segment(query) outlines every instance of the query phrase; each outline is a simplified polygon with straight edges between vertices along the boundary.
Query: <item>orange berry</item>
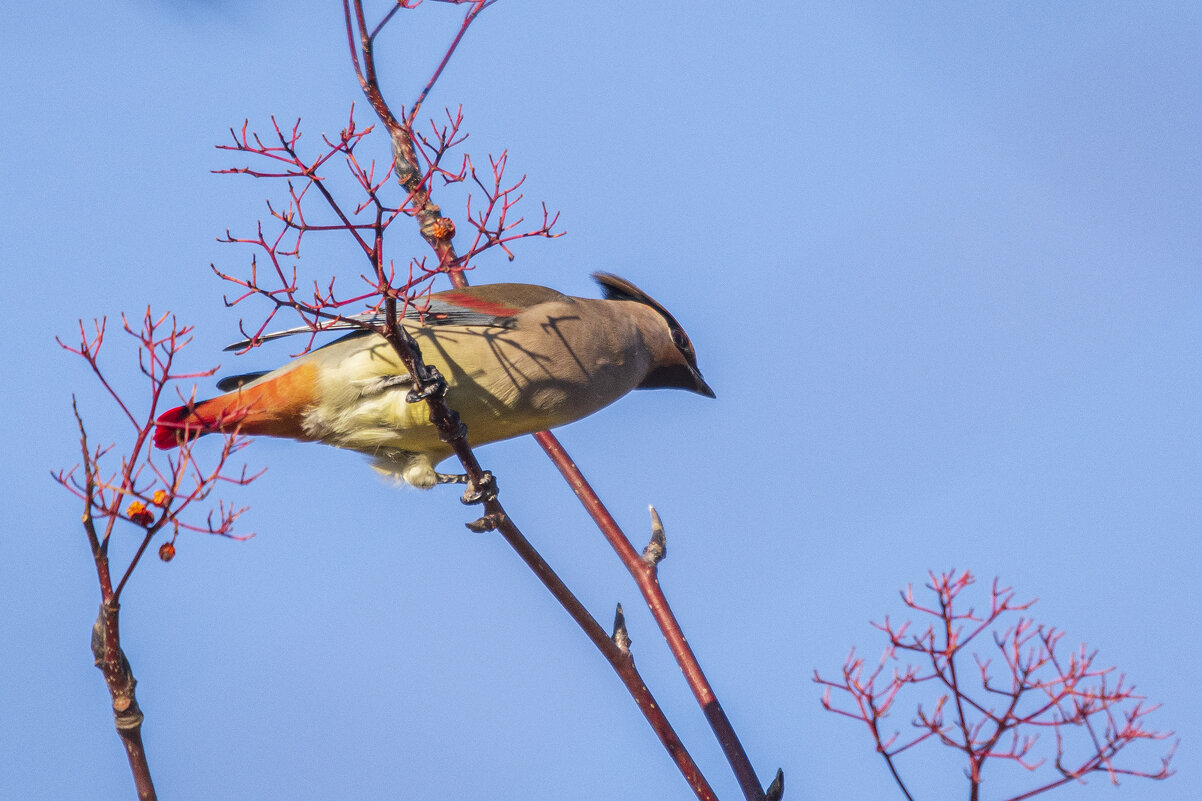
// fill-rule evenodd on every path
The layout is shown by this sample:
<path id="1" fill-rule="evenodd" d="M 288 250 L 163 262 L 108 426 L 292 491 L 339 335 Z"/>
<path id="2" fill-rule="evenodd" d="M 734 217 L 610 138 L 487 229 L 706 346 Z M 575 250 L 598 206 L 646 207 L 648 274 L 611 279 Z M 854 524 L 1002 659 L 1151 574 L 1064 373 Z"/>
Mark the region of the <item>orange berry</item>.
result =
<path id="1" fill-rule="evenodd" d="M 154 515 L 147 508 L 143 502 L 136 500 L 130 503 L 126 510 L 126 514 L 132 522 L 139 525 L 148 526 L 153 523 Z"/>

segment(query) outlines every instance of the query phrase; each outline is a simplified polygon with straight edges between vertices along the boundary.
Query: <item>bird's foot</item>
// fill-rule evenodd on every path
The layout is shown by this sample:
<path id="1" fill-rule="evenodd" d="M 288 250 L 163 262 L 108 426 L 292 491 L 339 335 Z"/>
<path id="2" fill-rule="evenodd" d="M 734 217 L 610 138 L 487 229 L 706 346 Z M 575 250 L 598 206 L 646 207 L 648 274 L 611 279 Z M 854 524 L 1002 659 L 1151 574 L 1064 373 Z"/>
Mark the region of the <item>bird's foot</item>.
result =
<path id="1" fill-rule="evenodd" d="M 498 489 L 497 482 L 493 474 L 489 471 L 483 471 L 482 478 L 479 485 L 475 485 L 467 474 L 451 474 L 434 472 L 435 483 L 439 485 L 448 484 L 462 484 L 466 485 L 461 501 L 466 505 L 477 505 L 493 500 L 497 497 Z"/>
<path id="2" fill-rule="evenodd" d="M 448 388 L 446 381 L 436 367 L 427 365 L 427 375 L 419 380 L 421 389 L 410 390 L 406 397 L 407 402 L 412 403 L 420 402 L 432 397 L 444 398 Z"/>
<path id="3" fill-rule="evenodd" d="M 485 503 L 496 499 L 498 491 L 497 483 L 493 473 L 484 470 L 479 486 L 469 480 L 460 501 L 466 505 L 473 505 Z"/>

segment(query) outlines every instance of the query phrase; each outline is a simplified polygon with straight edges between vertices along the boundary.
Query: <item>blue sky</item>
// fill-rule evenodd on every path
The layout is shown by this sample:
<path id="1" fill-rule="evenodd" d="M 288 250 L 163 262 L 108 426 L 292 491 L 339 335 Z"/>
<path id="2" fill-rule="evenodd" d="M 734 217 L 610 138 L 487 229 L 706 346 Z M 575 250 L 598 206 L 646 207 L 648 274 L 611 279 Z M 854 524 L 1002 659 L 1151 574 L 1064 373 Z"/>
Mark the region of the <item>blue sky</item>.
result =
<path id="1" fill-rule="evenodd" d="M 1150 722 L 1182 736 L 1173 780 L 1064 788 L 1048 798 L 1178 799 L 1199 780 L 1198 569 L 1202 475 L 1202 12 L 1195 3 L 998 4 L 829 2 L 565 3 L 504 1 L 486 11 L 451 64 L 426 110 L 463 103 L 476 161 L 507 148 L 531 200 L 561 210 L 566 237 L 481 263 L 473 281 L 526 281 L 591 295 L 590 271 L 616 271 L 661 300 L 689 330 L 716 402 L 683 393 L 639 392 L 560 434 L 627 532 L 642 539 L 651 502 L 668 524 L 669 554 L 660 576 L 686 632 L 765 782 L 783 766 L 789 798 L 898 798 L 864 731 L 820 710 L 812 669 L 835 672 L 851 646 L 880 651 L 870 620 L 903 614 L 895 591 L 932 570 L 967 569 L 1040 599 L 1034 614 L 1094 647 L 1164 708 Z M 252 541 L 181 537 L 175 562 L 142 565 L 123 602 L 124 641 L 138 678 L 152 768 L 163 798 L 687 798 L 688 791 L 605 663 L 500 540 L 466 533 L 456 492 L 398 490 L 377 479 L 361 457 L 317 446 L 261 440 L 243 453 L 267 475 L 240 495 Z M 77 459 L 69 395 L 77 392 L 94 438 L 121 441 L 127 434 L 82 367 L 54 344 L 83 318 L 169 308 L 197 327 L 191 364 L 236 373 L 275 365 L 283 349 L 236 357 L 219 352 L 261 308 L 225 309 L 209 264 L 240 271 L 250 254 L 214 241 L 228 228 L 248 233 L 279 187 L 209 172 L 232 162 L 212 148 L 232 125 L 301 118 L 309 138 L 340 129 L 359 93 L 346 56 L 339 3 L 197 3 L 13 6 L 4 30 L 3 262 L 13 314 L 5 356 L 2 568 L 9 624 L 0 672 L 0 798 L 128 799 L 132 785 L 87 642 L 99 595 L 75 503 L 47 475 Z M 740 797 L 716 745 L 628 578 L 532 440 L 481 448 L 513 516 L 600 620 L 623 601 L 642 673 L 722 799 Z M 419 89 L 453 30 L 455 13 L 433 3 L 380 41 L 384 85 L 399 103 Z M 927 754 L 906 762 L 927 798 L 967 797 L 956 765 Z M 357 270 L 334 243 L 314 249 L 310 269 Z M 132 364 L 112 349 L 114 377 L 135 387 Z M 999 770 L 994 797 L 1026 781 Z M 1155 750 L 1133 751 L 1135 765 L 1153 766 Z"/>

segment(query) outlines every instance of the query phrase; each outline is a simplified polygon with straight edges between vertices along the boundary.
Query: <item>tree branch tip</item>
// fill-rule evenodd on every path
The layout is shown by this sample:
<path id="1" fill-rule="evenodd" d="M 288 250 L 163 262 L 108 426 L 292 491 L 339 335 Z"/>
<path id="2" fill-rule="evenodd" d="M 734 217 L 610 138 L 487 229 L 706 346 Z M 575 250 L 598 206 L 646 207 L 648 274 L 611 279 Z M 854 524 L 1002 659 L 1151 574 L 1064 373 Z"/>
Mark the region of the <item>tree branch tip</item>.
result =
<path id="1" fill-rule="evenodd" d="M 664 528 L 659 515 L 654 506 L 649 506 L 652 531 L 651 537 L 641 556 L 641 560 L 649 567 L 654 568 L 666 557 L 666 537 Z"/>
<path id="2" fill-rule="evenodd" d="M 767 789 L 764 796 L 765 801 L 782 801 L 784 790 L 784 781 L 783 768 L 778 770 L 772 782 Z"/>
<path id="3" fill-rule="evenodd" d="M 629 656 L 630 654 L 631 639 L 629 636 L 622 606 L 619 602 L 616 607 L 613 629 L 611 639 L 622 654 Z"/>

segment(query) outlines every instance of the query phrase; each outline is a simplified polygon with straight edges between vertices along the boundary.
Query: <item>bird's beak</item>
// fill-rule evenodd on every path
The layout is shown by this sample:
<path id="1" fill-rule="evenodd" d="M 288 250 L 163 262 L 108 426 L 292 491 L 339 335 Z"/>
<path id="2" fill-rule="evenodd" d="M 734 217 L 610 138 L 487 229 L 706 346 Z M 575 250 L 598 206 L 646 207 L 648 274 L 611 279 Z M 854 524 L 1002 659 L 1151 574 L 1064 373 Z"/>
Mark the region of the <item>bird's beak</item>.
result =
<path id="1" fill-rule="evenodd" d="M 638 387 L 647 389 L 664 388 L 682 389 L 711 398 L 716 397 L 714 392 L 708 385 L 694 366 L 686 363 L 682 360 L 676 363 L 658 367 L 650 371 Z"/>
<path id="2" fill-rule="evenodd" d="M 709 398 L 716 398 L 716 394 L 712 389 L 705 381 L 698 370 L 692 370 L 695 381 L 695 385 L 692 390 L 698 394 L 702 395 Z"/>

